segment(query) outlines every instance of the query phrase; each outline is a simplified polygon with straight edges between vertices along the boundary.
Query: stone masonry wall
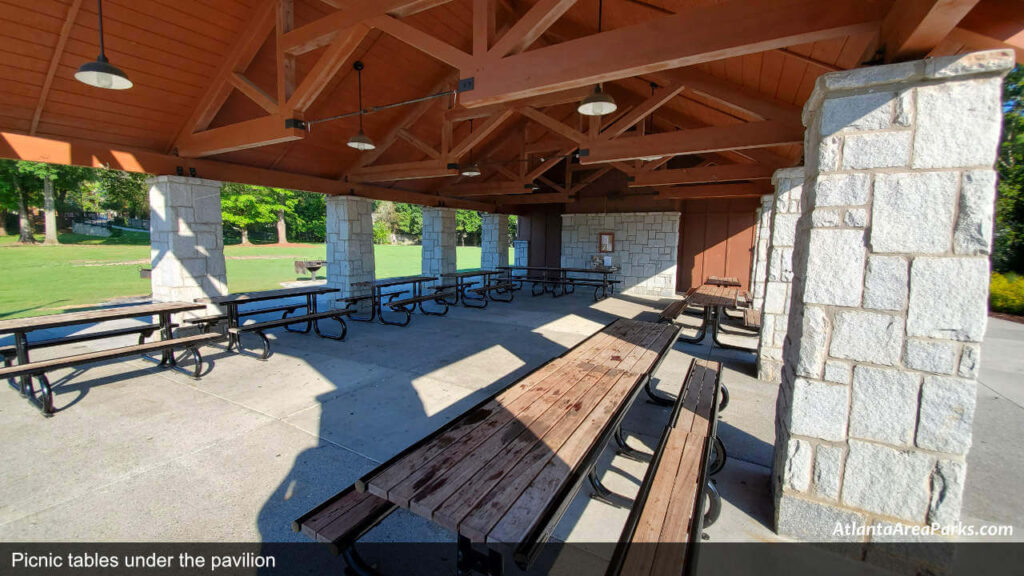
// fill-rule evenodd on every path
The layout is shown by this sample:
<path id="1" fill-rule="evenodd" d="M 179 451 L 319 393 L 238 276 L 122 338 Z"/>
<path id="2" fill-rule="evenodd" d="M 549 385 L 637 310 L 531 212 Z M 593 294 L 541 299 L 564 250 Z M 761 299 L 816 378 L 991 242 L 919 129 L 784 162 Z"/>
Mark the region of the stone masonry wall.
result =
<path id="1" fill-rule="evenodd" d="M 515 240 L 513 243 L 513 266 L 528 266 L 529 246 L 529 242 L 525 240 Z"/>
<path id="2" fill-rule="evenodd" d="M 783 347 L 787 331 L 793 273 L 792 266 L 792 254 L 797 224 L 801 210 L 801 197 L 805 174 L 803 166 L 778 170 L 773 176 L 773 183 L 776 189 L 774 196 L 767 255 L 767 270 L 762 309 L 762 326 L 758 350 L 758 379 L 776 384 L 781 381 Z"/>
<path id="3" fill-rule="evenodd" d="M 483 213 L 481 227 L 481 244 L 482 248 L 481 261 L 481 269 L 493 269 L 499 266 L 509 265 L 508 215 L 504 214 Z"/>
<path id="4" fill-rule="evenodd" d="M 422 271 L 424 275 L 438 276 L 444 273 L 454 272 L 456 268 L 456 210 L 448 208 L 430 207 L 422 207 L 423 224 L 422 229 Z"/>
<path id="5" fill-rule="evenodd" d="M 768 250 L 770 243 L 775 194 L 763 195 L 761 207 L 758 211 L 758 219 L 755 231 L 755 247 L 752 264 L 751 293 L 753 300 L 753 308 L 757 310 L 762 309 L 765 296 L 765 285 L 767 276 L 768 260 Z"/>
<path id="6" fill-rule="evenodd" d="M 327 282 L 328 286 L 339 289 L 338 298 L 369 294 L 368 290 L 354 291 L 351 287 L 352 283 L 375 280 L 375 267 L 372 218 L 372 200 L 353 196 L 329 196 L 326 201 Z"/>
<path id="7" fill-rule="evenodd" d="M 680 212 L 655 212 L 651 213 L 577 214 L 562 215 L 561 266 L 566 267 L 593 267 L 592 256 L 599 255 L 598 246 L 599 232 L 614 232 L 614 252 L 610 254 L 613 264 L 621 268 L 620 273 L 612 277 L 623 280 L 618 289 L 625 293 L 657 297 L 672 297 L 675 293 L 677 254 Z"/>
<path id="8" fill-rule="evenodd" d="M 778 397 L 773 485 L 777 528 L 781 534 L 814 540 L 831 540 L 837 522 L 863 524 L 955 524 L 959 518 L 971 438 L 981 340 L 985 332 L 995 189 L 995 162 L 1001 126 L 1001 76 L 1015 65 L 1012 51 L 992 51 L 825 74 L 819 80 L 805 108 L 807 176 L 795 245 L 792 306 L 784 355 L 786 362 Z"/>
<path id="9" fill-rule="evenodd" d="M 151 278 L 153 301 L 179 301 L 190 302 L 197 298 L 223 295 L 227 293 L 226 271 L 224 255 L 220 194 L 221 183 L 217 181 L 177 176 L 156 176 L 148 181 L 150 206 L 151 256 L 152 273 Z"/>

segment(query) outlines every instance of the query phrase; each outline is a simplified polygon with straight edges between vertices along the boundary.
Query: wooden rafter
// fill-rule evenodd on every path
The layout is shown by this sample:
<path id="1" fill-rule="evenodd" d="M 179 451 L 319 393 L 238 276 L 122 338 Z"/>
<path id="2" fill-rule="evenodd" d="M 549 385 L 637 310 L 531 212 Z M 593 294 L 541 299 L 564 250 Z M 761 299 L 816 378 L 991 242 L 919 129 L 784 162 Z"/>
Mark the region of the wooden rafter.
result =
<path id="1" fill-rule="evenodd" d="M 521 182 L 497 181 L 486 181 L 488 182 L 475 183 L 471 182 L 455 184 L 441 189 L 440 193 L 447 196 L 464 197 L 527 194 L 531 192 L 530 188 Z"/>
<path id="2" fill-rule="evenodd" d="M 456 162 L 469 152 L 472 148 L 479 144 L 489 136 L 507 120 L 515 114 L 515 110 L 507 109 L 506 110 L 491 117 L 455 146 L 451 149 L 448 160 Z"/>
<path id="3" fill-rule="evenodd" d="M 548 28 L 570 8 L 575 4 L 576 0 L 539 0 L 513 25 L 511 29 L 502 36 L 488 52 L 488 59 L 495 60 L 510 54 L 516 54 L 522 52 L 541 36 Z"/>
<path id="4" fill-rule="evenodd" d="M 366 37 L 370 30 L 366 25 L 355 25 L 345 33 L 336 37 L 299 84 L 287 103 L 289 110 L 300 114 L 305 112 L 315 101 L 327 86 L 343 64 L 350 58 Z"/>
<path id="5" fill-rule="evenodd" d="M 602 131 L 601 135 L 607 138 L 615 138 L 628 130 L 659 108 L 682 91 L 685 86 L 683 82 L 676 82 L 666 86 L 655 89 L 654 94 L 632 109 Z"/>
<path id="6" fill-rule="evenodd" d="M 369 182 L 385 182 L 434 178 L 454 176 L 458 176 L 460 172 L 456 169 L 449 169 L 443 164 L 435 160 L 412 162 L 365 167 L 350 173 L 347 177 L 348 182 L 364 183 Z"/>
<path id="7" fill-rule="evenodd" d="M 920 58 L 925 56 L 939 44 L 975 6 L 980 0 L 895 0 L 881 26 L 881 45 L 884 51 L 886 61 L 900 61 Z"/>
<path id="8" fill-rule="evenodd" d="M 572 186 L 569 192 L 572 193 L 577 193 L 604 176 L 614 168 L 611 166 L 605 166 L 594 171 L 585 177 L 578 183 Z"/>
<path id="9" fill-rule="evenodd" d="M 1012 0 L 983 0 L 960 23 L 959 27 L 954 32 L 965 44 L 975 49 L 1012 49 L 1016 52 L 1018 64 L 1024 62 L 1024 29 L 1019 2 Z"/>
<path id="10" fill-rule="evenodd" d="M 231 85 L 270 114 L 277 114 L 279 111 L 279 107 L 275 98 L 267 93 L 261 88 L 255 84 L 243 74 L 239 72 L 234 72 L 230 78 Z"/>
<path id="11" fill-rule="evenodd" d="M 884 8 L 881 3 L 856 0 L 838 0 L 826 3 L 819 0 L 735 0 L 730 2 L 692 9 L 681 13 L 548 46 L 500 59 L 474 73 L 475 88 L 463 94 L 463 104 L 469 107 L 505 102 L 560 90 L 758 52 L 771 49 L 869 31 L 876 27 Z"/>
<path id="12" fill-rule="evenodd" d="M 286 102 L 291 99 L 295 86 L 295 56 L 285 51 L 282 46 L 282 39 L 284 35 L 292 30 L 294 25 L 294 11 L 293 0 L 277 0 L 276 47 L 277 97 L 277 102 Z"/>
<path id="13" fill-rule="evenodd" d="M 431 158 L 437 160 L 441 159 L 441 153 L 435 148 L 414 135 L 406 129 L 401 129 L 398 134 L 400 138 L 408 143 Z"/>
<path id="14" fill-rule="evenodd" d="M 401 41 L 454 68 L 461 70 L 467 70 L 472 68 L 473 60 L 472 56 L 437 38 L 388 15 L 383 15 L 366 21 L 367 24 Z"/>
<path id="15" fill-rule="evenodd" d="M 541 164 L 526 174 L 525 180 L 529 182 L 537 179 L 560 162 L 567 159 L 567 156 L 573 153 L 579 146 L 571 146 L 559 150 L 558 153 L 550 158 L 544 159 Z"/>
<path id="16" fill-rule="evenodd" d="M 29 133 L 35 134 L 58 66 L 64 52 L 64 48 L 80 8 L 82 0 L 73 0 L 69 7 L 48 67 L 31 123 Z"/>
<path id="17" fill-rule="evenodd" d="M 498 206 L 525 205 L 534 204 L 556 204 L 569 202 L 572 198 L 571 194 L 567 192 L 561 192 L 557 193 L 538 193 L 497 197 L 496 200 Z"/>
<path id="18" fill-rule="evenodd" d="M 526 106 L 519 109 L 520 113 L 531 120 L 543 126 L 549 130 L 579 145 L 585 144 L 589 139 L 586 135 L 541 111 L 529 106 Z"/>
<path id="19" fill-rule="evenodd" d="M 484 57 L 489 49 L 495 37 L 496 23 L 496 0 L 473 0 L 473 56 L 477 58 Z"/>
<path id="20" fill-rule="evenodd" d="M 770 179 L 778 167 L 755 164 L 738 164 L 655 171 L 642 171 L 636 174 L 635 178 L 629 183 L 629 187 L 645 187 L 726 182 L 761 179 Z"/>
<path id="21" fill-rule="evenodd" d="M 362 154 L 357 162 L 359 166 L 369 166 L 382 156 L 394 143 L 397 139 L 401 130 L 408 129 L 415 124 L 434 106 L 439 102 L 435 99 L 423 101 L 409 107 L 404 116 L 398 120 L 378 142 L 376 149 Z M 436 93 L 447 89 L 456 78 L 454 74 L 445 74 L 432 88 L 430 93 Z M 445 152 L 447 146 L 442 142 L 442 156 Z"/>
<path id="22" fill-rule="evenodd" d="M 288 32 L 281 39 L 281 49 L 288 54 L 296 55 L 303 54 L 327 45 L 333 41 L 336 36 L 368 20 L 387 14 L 398 17 L 403 17 L 447 3 L 451 0 L 375 0 L 371 2 L 363 0 L 346 0 L 342 9 Z"/>
<path id="23" fill-rule="evenodd" d="M 278 115 L 268 116 L 211 129 L 186 136 L 177 146 L 179 156 L 193 158 L 203 157 L 268 145 L 288 142 L 304 138 L 306 134 L 302 129 L 286 127 L 284 118 Z"/>

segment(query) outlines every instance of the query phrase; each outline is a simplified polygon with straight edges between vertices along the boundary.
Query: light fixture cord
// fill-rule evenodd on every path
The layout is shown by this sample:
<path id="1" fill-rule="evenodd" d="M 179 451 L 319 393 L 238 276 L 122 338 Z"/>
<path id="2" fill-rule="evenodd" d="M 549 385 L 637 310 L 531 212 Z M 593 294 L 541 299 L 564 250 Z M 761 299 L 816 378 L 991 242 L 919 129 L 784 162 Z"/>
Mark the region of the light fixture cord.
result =
<path id="1" fill-rule="evenodd" d="M 470 136 L 472 135 L 473 131 L 473 120 L 474 119 L 470 118 L 469 123 L 470 132 Z M 469 155 L 470 163 L 472 163 L 473 159 L 473 147 L 471 146 L 469 151 Z"/>
<path id="2" fill-rule="evenodd" d="M 105 59 L 104 39 L 103 28 L 102 5 L 102 0 L 97 0 L 98 8 L 99 35 L 100 51 L 100 57 Z"/>
<path id="3" fill-rule="evenodd" d="M 361 90 L 361 69 L 357 69 L 358 100 L 359 106 L 359 130 L 361 134 L 363 131 L 363 104 Z"/>
<path id="4" fill-rule="evenodd" d="M 599 34 L 602 30 L 602 26 L 603 6 L 603 0 L 599 0 L 599 4 L 598 27 L 598 32 Z"/>

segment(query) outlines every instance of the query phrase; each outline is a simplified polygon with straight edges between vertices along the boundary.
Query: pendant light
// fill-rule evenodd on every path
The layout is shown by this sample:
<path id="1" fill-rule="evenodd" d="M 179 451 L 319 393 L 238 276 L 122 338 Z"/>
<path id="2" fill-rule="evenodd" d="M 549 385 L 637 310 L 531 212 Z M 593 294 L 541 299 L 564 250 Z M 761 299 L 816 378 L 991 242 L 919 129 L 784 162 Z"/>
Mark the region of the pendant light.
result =
<path id="1" fill-rule="evenodd" d="M 478 162 L 471 162 L 467 165 L 460 168 L 460 175 L 468 177 L 476 177 L 482 174 Z M 470 135 L 472 135 L 473 129 L 473 122 L 471 118 L 469 121 L 470 131 Z M 472 160 L 472 146 L 469 152 L 471 161 Z"/>
<path id="2" fill-rule="evenodd" d="M 581 115 L 590 116 L 602 116 L 613 113 L 617 109 L 617 105 L 612 97 L 603 91 L 600 82 L 595 87 L 593 92 L 581 101 L 578 107 L 578 111 Z M 603 0 L 599 0 L 598 29 L 599 35 L 602 30 Z"/>
<path id="3" fill-rule="evenodd" d="M 361 73 L 364 67 L 362 61 L 356 61 L 353 66 L 357 73 L 358 92 L 359 114 L 359 132 L 348 140 L 347 146 L 360 151 L 365 151 L 374 150 L 375 146 L 371 139 L 364 134 L 363 127 L 363 108 L 361 86 Z"/>
<path id="4" fill-rule="evenodd" d="M 649 162 L 660 160 L 663 157 L 659 155 L 652 156 L 642 156 L 638 158 L 639 160 Z M 650 85 L 652 98 L 654 96 L 657 85 L 651 81 Z M 654 112 L 652 111 L 648 118 L 650 119 L 650 126 L 653 131 L 654 125 L 653 121 L 654 119 Z M 648 119 L 646 119 L 642 122 L 646 125 Z"/>
<path id="5" fill-rule="evenodd" d="M 96 61 L 83 64 L 75 74 L 75 78 L 82 83 L 92 86 L 105 89 L 122 90 L 131 88 L 133 84 L 123 71 L 110 64 L 105 55 L 104 46 L 102 12 L 102 0 L 97 0 L 99 23 L 99 37 L 100 53 Z"/>

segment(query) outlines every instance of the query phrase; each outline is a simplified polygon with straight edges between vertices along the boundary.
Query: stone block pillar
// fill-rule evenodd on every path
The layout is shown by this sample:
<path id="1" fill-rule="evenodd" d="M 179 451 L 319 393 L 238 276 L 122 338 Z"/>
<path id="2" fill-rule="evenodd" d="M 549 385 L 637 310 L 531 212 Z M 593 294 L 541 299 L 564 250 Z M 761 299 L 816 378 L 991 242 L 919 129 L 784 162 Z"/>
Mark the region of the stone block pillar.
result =
<path id="1" fill-rule="evenodd" d="M 513 266 L 523 267 L 528 266 L 529 258 L 529 242 L 525 240 L 515 240 L 513 243 Z"/>
<path id="2" fill-rule="evenodd" d="M 756 229 L 751 281 L 751 293 L 753 300 L 753 308 L 758 310 L 762 309 L 765 296 L 765 284 L 767 276 L 768 260 L 768 252 L 771 235 L 771 227 L 775 195 L 769 194 L 762 197 L 762 204 L 758 212 L 758 219 Z"/>
<path id="3" fill-rule="evenodd" d="M 801 210 L 801 197 L 804 181 L 804 166 L 776 171 L 772 180 L 777 192 L 774 196 L 767 261 L 767 269 L 762 310 L 762 327 L 758 350 L 758 379 L 778 384 L 781 378 L 783 347 L 787 331 L 791 292 L 790 288 L 793 276 L 792 255 L 797 224 Z"/>
<path id="4" fill-rule="evenodd" d="M 327 285 L 339 289 L 338 297 L 369 294 L 368 290 L 354 290 L 350 287 L 352 283 L 375 280 L 375 268 L 372 215 L 372 200 L 353 196 L 329 196 L 326 201 Z"/>
<path id="5" fill-rule="evenodd" d="M 148 181 L 150 206 L 151 258 L 152 273 L 151 280 L 153 300 L 158 302 L 169 301 L 190 302 L 197 298 L 223 295 L 227 293 L 220 195 L 221 183 L 217 181 L 179 176 L 155 176 Z"/>
<path id="6" fill-rule="evenodd" d="M 484 213 L 482 217 L 482 225 L 481 243 L 482 247 L 481 268 L 488 269 L 493 269 L 498 266 L 508 266 L 509 241 L 508 236 L 508 215 L 500 214 Z"/>
<path id="7" fill-rule="evenodd" d="M 456 209 L 423 206 L 422 211 L 422 274 L 434 276 L 456 271 Z"/>
<path id="8" fill-rule="evenodd" d="M 782 382 L 778 396 L 773 484 L 777 528 L 780 534 L 814 540 L 833 540 L 836 523 L 879 524 L 891 523 L 952 525 L 959 520 L 974 411 L 980 344 L 985 331 L 997 152 L 1001 123 L 1001 77 L 1015 65 L 1011 51 L 993 51 L 825 74 L 819 80 L 804 110 L 807 173 L 793 259 L 793 293 Z"/>

